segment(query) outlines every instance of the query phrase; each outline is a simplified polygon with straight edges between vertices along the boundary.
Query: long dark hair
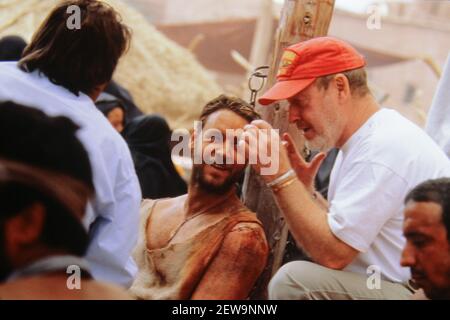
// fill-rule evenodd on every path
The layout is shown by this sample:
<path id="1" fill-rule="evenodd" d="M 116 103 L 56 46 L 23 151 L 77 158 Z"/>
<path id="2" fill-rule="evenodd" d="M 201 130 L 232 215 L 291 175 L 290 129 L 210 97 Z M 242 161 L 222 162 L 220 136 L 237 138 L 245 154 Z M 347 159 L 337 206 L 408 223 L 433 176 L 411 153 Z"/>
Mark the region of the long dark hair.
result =
<path id="1" fill-rule="evenodd" d="M 70 0 L 62 3 L 53 9 L 34 35 L 31 42 L 24 50 L 23 57 L 19 62 L 19 66 L 25 71 L 31 72 L 37 69 L 47 76 L 53 83 L 63 86 L 76 95 L 82 92 L 89 95 L 100 85 L 108 83 L 111 79 L 119 59 L 128 48 L 131 37 L 131 32 L 122 22 L 117 12 L 111 7 L 103 2 L 95 0 Z M 67 12 L 70 6 L 77 6 L 80 10 L 80 29 L 69 29 L 67 24 L 72 14 Z"/>

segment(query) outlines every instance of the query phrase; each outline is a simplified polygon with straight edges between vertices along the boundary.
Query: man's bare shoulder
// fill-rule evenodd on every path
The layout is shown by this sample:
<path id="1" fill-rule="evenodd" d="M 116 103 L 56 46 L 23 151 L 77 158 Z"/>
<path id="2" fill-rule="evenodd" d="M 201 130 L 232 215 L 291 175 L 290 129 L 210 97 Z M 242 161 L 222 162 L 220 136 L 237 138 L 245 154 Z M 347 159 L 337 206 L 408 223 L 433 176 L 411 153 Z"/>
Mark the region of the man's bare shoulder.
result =
<path id="1" fill-rule="evenodd" d="M 245 252 L 251 255 L 267 256 L 269 248 L 264 229 L 258 220 L 254 221 L 246 221 L 237 223 L 232 229 L 225 237 L 224 246 L 229 250 L 241 254 Z"/>

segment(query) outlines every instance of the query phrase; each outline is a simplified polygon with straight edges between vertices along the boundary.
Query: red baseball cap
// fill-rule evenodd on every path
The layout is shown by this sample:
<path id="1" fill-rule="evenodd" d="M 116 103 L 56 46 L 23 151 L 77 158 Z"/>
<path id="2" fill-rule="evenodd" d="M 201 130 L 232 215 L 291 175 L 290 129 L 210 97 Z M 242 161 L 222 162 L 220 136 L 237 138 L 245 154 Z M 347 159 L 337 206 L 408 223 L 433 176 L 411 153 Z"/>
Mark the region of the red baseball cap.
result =
<path id="1" fill-rule="evenodd" d="M 274 86 L 270 89 L 262 96 L 257 101 L 262 105 L 268 105 L 276 101 L 288 99 L 292 97 L 313 83 L 316 78 L 363 67 L 366 63 L 364 57 L 351 46 L 342 40 L 330 37 L 318 37 L 287 47 L 284 51 L 277 76 L 277 81 Z"/>

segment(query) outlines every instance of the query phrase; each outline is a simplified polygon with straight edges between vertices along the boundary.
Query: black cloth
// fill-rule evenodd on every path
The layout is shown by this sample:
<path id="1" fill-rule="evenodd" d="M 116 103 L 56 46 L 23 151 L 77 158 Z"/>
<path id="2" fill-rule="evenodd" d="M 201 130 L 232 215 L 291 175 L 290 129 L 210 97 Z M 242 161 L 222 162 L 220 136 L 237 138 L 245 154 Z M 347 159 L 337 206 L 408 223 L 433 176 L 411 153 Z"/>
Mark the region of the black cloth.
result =
<path id="1" fill-rule="evenodd" d="M 126 112 L 126 116 L 125 121 L 126 123 L 139 116 L 143 115 L 143 112 L 136 106 L 130 93 L 123 87 L 113 80 L 109 83 L 104 92 L 108 93 L 118 98 L 122 102 Z"/>
<path id="2" fill-rule="evenodd" d="M 140 184 L 143 198 L 154 199 L 178 196 L 187 193 L 187 186 L 176 170 L 171 159 L 171 153 L 169 143 L 171 132 L 166 120 L 159 116 L 153 115 L 145 115 L 136 118 L 130 121 L 125 128 L 123 135 L 129 146 L 135 166 L 136 171 Z"/>
<path id="3" fill-rule="evenodd" d="M 316 176 L 315 183 L 316 190 L 327 200 L 329 183 L 331 172 L 333 167 L 339 151 L 337 148 L 333 148 L 328 152 L 326 157 L 322 163 L 318 172 Z"/>
<path id="4" fill-rule="evenodd" d="M 122 100 L 110 94 L 104 92 L 100 94 L 95 103 L 98 109 L 107 117 L 108 115 L 113 109 L 118 107 L 122 109 L 124 113 L 124 120 L 126 119 L 126 110 L 124 106 L 124 104 Z M 124 121 L 124 125 L 127 122 L 125 121 Z"/>
<path id="5" fill-rule="evenodd" d="M 16 61 L 20 60 L 22 55 L 23 51 L 27 44 L 26 44 L 25 40 L 20 37 L 16 36 L 6 36 L 0 39 L 0 61 Z"/>

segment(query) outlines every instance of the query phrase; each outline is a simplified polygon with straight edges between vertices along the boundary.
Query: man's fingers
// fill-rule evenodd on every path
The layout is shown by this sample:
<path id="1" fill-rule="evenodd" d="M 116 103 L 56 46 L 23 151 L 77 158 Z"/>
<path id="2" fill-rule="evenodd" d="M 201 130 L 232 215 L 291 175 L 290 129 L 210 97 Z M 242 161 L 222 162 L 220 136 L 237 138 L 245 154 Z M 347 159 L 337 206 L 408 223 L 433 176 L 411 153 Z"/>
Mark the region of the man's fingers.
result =
<path id="1" fill-rule="evenodd" d="M 292 138 L 288 133 L 284 133 L 283 136 L 283 140 L 287 143 L 286 148 L 287 149 L 289 158 L 293 166 L 294 165 L 306 165 L 306 163 L 302 156 L 300 154 Z"/>
<path id="2" fill-rule="evenodd" d="M 326 153 L 322 152 L 320 152 L 312 159 L 310 163 L 310 167 L 312 171 L 314 174 L 315 175 L 319 169 L 322 163 L 326 157 Z"/>
<path id="3" fill-rule="evenodd" d="M 273 129 L 273 127 L 267 122 L 263 120 L 258 119 L 251 122 L 251 125 L 255 126 L 261 129 Z"/>
<path id="4" fill-rule="evenodd" d="M 257 136 L 257 129 L 253 127 L 253 128 L 246 129 L 246 131 L 242 134 L 241 139 L 239 143 L 241 147 L 246 147 L 244 148 L 245 152 L 245 156 L 247 160 L 251 159 L 255 159 L 256 156 L 257 158 L 257 145 L 258 141 Z"/>

